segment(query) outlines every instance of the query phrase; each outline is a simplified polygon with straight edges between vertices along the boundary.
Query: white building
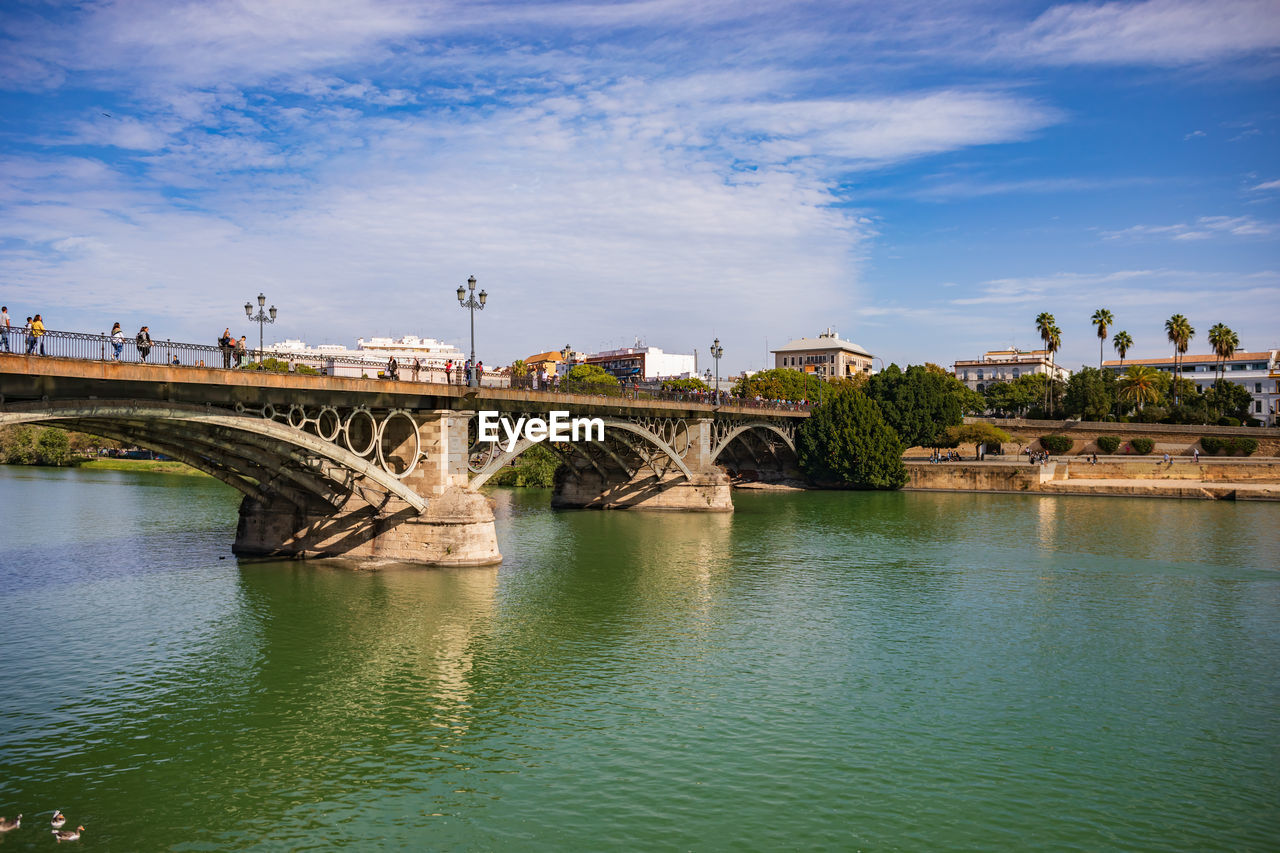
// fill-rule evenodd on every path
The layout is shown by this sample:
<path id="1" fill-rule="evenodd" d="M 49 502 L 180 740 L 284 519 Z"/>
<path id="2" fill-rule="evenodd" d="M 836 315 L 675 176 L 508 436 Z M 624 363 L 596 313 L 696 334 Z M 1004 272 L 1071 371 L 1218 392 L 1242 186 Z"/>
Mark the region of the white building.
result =
<path id="1" fill-rule="evenodd" d="M 620 380 L 629 381 L 642 381 L 658 379 L 688 378 L 695 377 L 697 372 L 696 358 L 694 354 L 666 353 L 659 348 L 648 346 L 634 346 L 587 355 L 580 360 L 600 367 Z"/>
<path id="2" fill-rule="evenodd" d="M 782 347 L 771 351 L 775 354 L 775 367 L 795 370 L 816 375 L 823 379 L 846 378 L 862 373 L 869 374 L 872 370 L 874 356 L 858 345 L 841 339 L 835 331 L 829 328 L 815 338 L 804 338 L 793 340 Z"/>
<path id="3" fill-rule="evenodd" d="M 385 368 L 390 358 L 395 357 L 400 367 L 401 377 L 406 377 L 416 357 L 424 370 L 423 379 L 442 371 L 449 361 L 460 367 L 465 361 L 466 355 L 458 348 L 437 340 L 410 335 L 398 338 L 376 337 L 358 339 L 355 350 L 339 345 L 325 344 L 312 347 L 297 339 L 290 339 L 267 346 L 265 351 L 272 356 L 324 370 L 328 375 L 358 377 L 362 376 L 375 377 Z"/>
<path id="4" fill-rule="evenodd" d="M 993 383 L 1014 381 L 1024 376 L 1036 374 L 1052 375 L 1060 381 L 1066 381 L 1070 375 L 1070 371 L 1051 361 L 1049 350 L 1024 351 L 1014 348 L 1003 350 L 989 351 L 979 360 L 957 360 L 953 366 L 953 375 L 972 390 L 982 392 Z"/>
<path id="5" fill-rule="evenodd" d="M 1222 364 L 1221 378 L 1246 387 L 1253 399 L 1249 414 L 1267 426 L 1278 425 L 1277 409 L 1280 405 L 1280 350 L 1273 350 L 1237 353 Z M 1204 392 L 1219 378 L 1219 359 L 1214 355 L 1183 355 L 1179 360 L 1181 377 L 1194 382 Z M 1103 362 L 1103 368 L 1119 374 L 1132 365 L 1144 365 L 1168 373 L 1174 373 L 1173 353 L 1165 357 L 1141 359 L 1109 360 Z"/>

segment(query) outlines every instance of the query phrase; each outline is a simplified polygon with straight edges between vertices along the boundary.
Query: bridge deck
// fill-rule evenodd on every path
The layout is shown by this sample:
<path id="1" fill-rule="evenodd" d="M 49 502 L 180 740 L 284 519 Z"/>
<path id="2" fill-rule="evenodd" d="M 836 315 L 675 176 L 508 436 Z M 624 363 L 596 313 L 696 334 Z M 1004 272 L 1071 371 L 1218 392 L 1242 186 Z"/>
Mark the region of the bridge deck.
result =
<path id="1" fill-rule="evenodd" d="M 805 418 L 809 412 L 768 406 L 716 405 L 691 401 L 620 397 L 485 387 L 477 389 L 438 383 L 290 374 L 204 367 L 174 366 L 0 353 L 0 403 L 42 399 L 93 398 L 136 399 L 232 406 L 242 404 L 362 405 L 371 408 L 530 411 L 568 409 L 581 414 L 625 416 L 761 418 L 766 417 Z"/>

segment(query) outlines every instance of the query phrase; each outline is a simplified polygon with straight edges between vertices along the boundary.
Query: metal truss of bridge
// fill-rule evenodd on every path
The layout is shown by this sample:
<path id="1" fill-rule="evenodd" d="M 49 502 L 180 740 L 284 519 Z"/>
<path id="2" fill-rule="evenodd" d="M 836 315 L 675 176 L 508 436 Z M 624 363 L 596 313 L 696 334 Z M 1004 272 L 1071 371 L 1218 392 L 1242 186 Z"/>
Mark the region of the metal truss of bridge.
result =
<path id="1" fill-rule="evenodd" d="M 0 354 L 0 425 L 37 424 L 91 433 L 153 449 L 212 475 L 243 494 L 234 551 L 244 555 L 342 556 L 451 565 L 479 565 L 499 562 L 491 505 L 478 489 L 534 443 L 524 438 L 509 450 L 476 439 L 476 411 L 495 409 L 511 420 L 559 410 L 604 420 L 604 439 L 546 444 L 563 462 L 551 503 L 563 507 L 731 512 L 728 473 L 753 479 L 785 475 L 795 467 L 795 427 L 803 413 L 760 411 L 693 403 L 494 389 L 469 389 L 450 385 L 101 362 Z"/>

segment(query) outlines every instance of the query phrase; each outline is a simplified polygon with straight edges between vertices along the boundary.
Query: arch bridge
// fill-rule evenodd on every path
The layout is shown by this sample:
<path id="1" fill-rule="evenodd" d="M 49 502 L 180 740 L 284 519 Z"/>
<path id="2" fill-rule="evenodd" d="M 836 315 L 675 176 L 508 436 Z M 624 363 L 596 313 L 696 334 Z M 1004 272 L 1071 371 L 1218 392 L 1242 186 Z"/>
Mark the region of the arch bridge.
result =
<path id="1" fill-rule="evenodd" d="M 234 549 L 238 554 L 369 557 L 447 565 L 479 565 L 500 562 L 490 505 L 478 489 L 535 443 L 523 436 L 512 445 L 477 440 L 477 412 L 495 411 L 512 423 L 557 411 L 601 420 L 604 432 L 583 440 L 545 443 L 562 462 L 551 503 L 557 507 L 731 512 L 730 477 L 765 478 L 795 474 L 795 426 L 805 413 L 668 401 L 459 386 L 430 383 L 122 363 L 0 354 L 0 426 L 36 424 L 86 432 L 146 447 L 208 473 L 243 494 Z"/>

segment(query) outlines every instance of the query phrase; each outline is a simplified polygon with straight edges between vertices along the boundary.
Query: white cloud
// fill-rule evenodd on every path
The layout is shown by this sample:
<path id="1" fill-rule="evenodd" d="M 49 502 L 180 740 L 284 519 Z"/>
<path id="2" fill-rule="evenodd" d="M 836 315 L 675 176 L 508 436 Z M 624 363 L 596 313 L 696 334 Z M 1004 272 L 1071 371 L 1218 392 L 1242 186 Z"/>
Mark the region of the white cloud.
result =
<path id="1" fill-rule="evenodd" d="M 1252 189 L 1255 191 L 1263 191 L 1280 190 L 1280 180 L 1273 180 L 1256 185 Z"/>
<path id="2" fill-rule="evenodd" d="M 998 41 L 998 52 L 1055 63 L 1179 65 L 1234 58 L 1252 52 L 1270 50 L 1280 47 L 1280 18 L 1274 0 L 1147 0 L 1143 2 L 1065 3 L 1051 7 L 1025 28 L 1005 35 Z"/>
<path id="3" fill-rule="evenodd" d="M 1137 225 L 1117 231 L 1103 232 L 1104 239 L 1112 240 L 1162 237 L 1182 241 L 1195 241 L 1227 236 L 1236 237 L 1267 237 L 1277 232 L 1276 224 L 1261 222 L 1250 217 L 1207 216 L 1198 218 L 1194 223 L 1183 223 L 1159 226 L 1147 225 Z"/>

